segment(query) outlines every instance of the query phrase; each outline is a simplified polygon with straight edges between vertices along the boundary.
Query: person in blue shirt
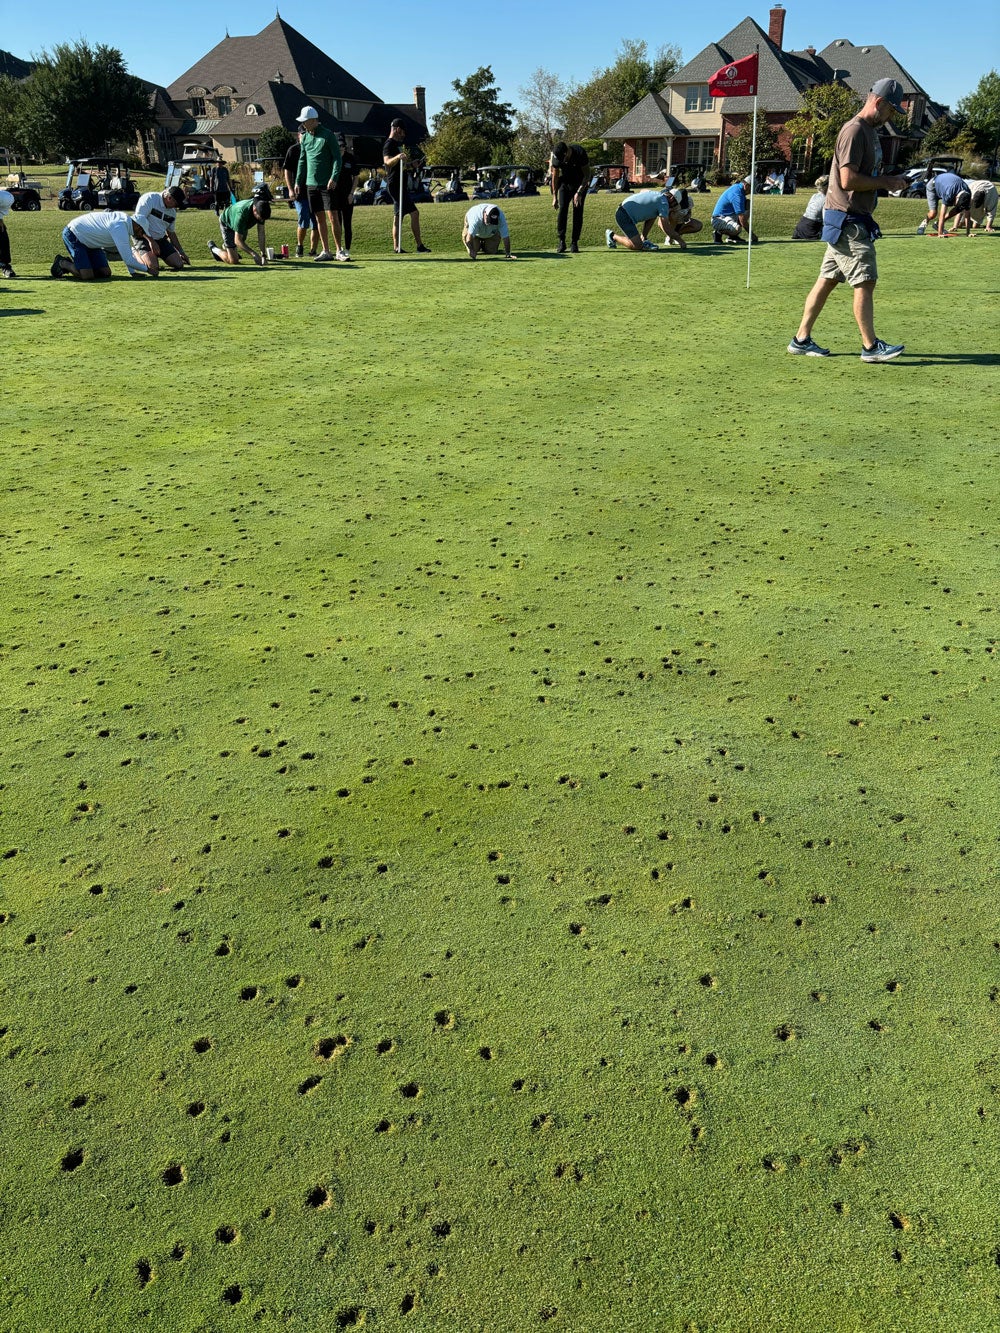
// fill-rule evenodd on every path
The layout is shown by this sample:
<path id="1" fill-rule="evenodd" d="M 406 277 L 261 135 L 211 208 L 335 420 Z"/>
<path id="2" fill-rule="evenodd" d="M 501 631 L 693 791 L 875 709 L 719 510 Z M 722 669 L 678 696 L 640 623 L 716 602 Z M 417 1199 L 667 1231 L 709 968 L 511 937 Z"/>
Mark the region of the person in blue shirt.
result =
<path id="1" fill-rule="evenodd" d="M 747 197 L 747 187 L 752 186 L 752 177 L 748 176 L 741 181 L 729 187 L 717 200 L 712 219 L 713 239 L 716 244 L 728 243 L 743 244 L 740 235 L 741 230 L 747 232 L 755 245 L 759 243 L 757 235 L 749 233 L 749 207 Z"/>
<path id="2" fill-rule="evenodd" d="M 946 171 L 929 177 L 926 187 L 926 193 L 928 209 L 926 219 L 918 228 L 918 233 L 924 234 L 928 226 L 932 224 L 937 216 L 937 235 L 943 234 L 945 221 L 968 211 L 971 206 L 972 194 L 969 184 L 954 171 Z"/>
<path id="3" fill-rule="evenodd" d="M 615 221 L 620 229 L 618 234 L 612 229 L 606 229 L 606 244 L 609 249 L 615 249 L 619 246 L 635 251 L 656 251 L 659 247 L 647 239 L 650 231 L 655 221 L 669 243 L 676 243 L 682 250 L 687 247 L 670 220 L 671 209 L 676 206 L 669 190 L 674 181 L 671 176 L 659 190 L 647 190 L 628 196 L 616 210 Z"/>

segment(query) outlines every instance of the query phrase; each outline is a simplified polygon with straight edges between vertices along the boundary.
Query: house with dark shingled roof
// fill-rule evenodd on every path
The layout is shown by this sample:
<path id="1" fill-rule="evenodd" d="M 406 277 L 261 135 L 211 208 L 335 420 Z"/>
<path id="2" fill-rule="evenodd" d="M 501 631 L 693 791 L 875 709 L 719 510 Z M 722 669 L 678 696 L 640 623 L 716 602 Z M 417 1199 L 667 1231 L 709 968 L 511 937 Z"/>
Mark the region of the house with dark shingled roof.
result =
<path id="1" fill-rule="evenodd" d="M 257 160 L 257 139 L 266 128 L 280 126 L 294 132 L 297 117 L 304 105 L 314 105 L 325 125 L 344 134 L 351 149 L 361 153 L 386 139 L 392 118 L 403 118 L 409 143 L 427 136 L 425 90 L 417 85 L 411 104 L 388 104 L 278 15 L 255 37 L 226 37 L 167 87 L 148 85 L 156 123 L 142 145 L 147 161 L 165 161 L 178 155 L 181 142 L 199 142 L 217 147 L 228 161 L 249 162 Z"/>
<path id="2" fill-rule="evenodd" d="M 887 166 L 897 162 L 923 135 L 929 123 L 943 111 L 884 46 L 857 47 L 845 39 L 837 39 L 819 53 L 813 46 L 801 51 L 783 50 L 785 8 L 777 3 L 770 11 L 767 33 L 749 16 L 718 41 L 709 44 L 671 78 L 659 93 L 652 92 L 603 133 L 605 139 L 623 141 L 623 160 L 632 178 L 640 183 L 682 164 L 727 165 L 727 143 L 753 113 L 753 98 L 711 98 L 707 81 L 720 67 L 759 51 L 758 119 L 764 116 L 787 160 L 800 171 L 807 165 L 808 145 L 793 144 L 784 124 L 802 108 L 802 93 L 813 86 L 840 81 L 864 97 L 878 78 L 892 77 L 903 86 L 907 125 L 883 128 L 883 149 Z"/>

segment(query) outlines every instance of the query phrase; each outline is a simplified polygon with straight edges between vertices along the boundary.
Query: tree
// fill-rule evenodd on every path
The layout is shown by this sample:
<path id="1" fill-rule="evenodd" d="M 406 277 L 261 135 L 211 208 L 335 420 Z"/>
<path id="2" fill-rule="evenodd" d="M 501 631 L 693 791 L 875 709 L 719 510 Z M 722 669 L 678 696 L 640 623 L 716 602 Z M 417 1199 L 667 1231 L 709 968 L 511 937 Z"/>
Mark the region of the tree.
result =
<path id="1" fill-rule="evenodd" d="M 753 131 L 754 116 L 749 113 L 737 133 L 726 141 L 728 167 L 729 173 L 735 178 L 741 178 L 750 174 L 754 136 Z M 758 106 L 756 144 L 756 160 L 773 159 L 781 156 L 774 133 L 767 123 L 764 108 Z"/>
<path id="2" fill-rule="evenodd" d="M 794 140 L 811 140 L 810 161 L 814 169 L 828 165 L 832 158 L 839 132 L 843 125 L 856 114 L 861 105 L 861 99 L 847 86 L 839 82 L 811 87 L 802 94 L 802 109 L 786 122 L 785 127 Z"/>
<path id="3" fill-rule="evenodd" d="M 670 77 L 680 66 L 681 52 L 677 46 L 662 45 L 650 60 L 646 41 L 626 39 L 621 42 L 615 62 L 602 70 L 595 70 L 588 83 L 571 86 L 562 104 L 561 111 L 567 137 L 578 141 L 587 138 L 602 138 L 604 131 L 651 91 L 660 91 Z"/>
<path id="4" fill-rule="evenodd" d="M 444 103 L 432 126 L 435 140 L 448 127 L 460 126 L 467 135 L 486 143 L 493 153 L 497 150 L 508 151 L 513 137 L 514 106 L 499 101 L 499 91 L 491 67 L 485 66 L 478 69 L 465 80 L 454 80 L 451 85 L 458 96 Z"/>
<path id="5" fill-rule="evenodd" d="M 3 74 L 0 78 L 0 143 L 22 156 L 26 147 L 23 128 L 24 115 L 23 110 L 24 88 L 23 82 Z"/>
<path id="6" fill-rule="evenodd" d="M 293 132 L 280 125 L 267 128 L 258 137 L 258 155 L 260 159 L 274 159 L 278 161 L 280 167 L 288 150 L 296 143 L 297 137 Z"/>
<path id="7" fill-rule="evenodd" d="M 540 67 L 532 73 L 527 84 L 518 89 L 523 102 L 517 113 L 519 134 L 547 139 L 550 144 L 554 142 L 558 127 L 561 126 L 561 107 L 567 91 L 566 85 L 554 74 Z"/>
<path id="8" fill-rule="evenodd" d="M 101 44 L 92 49 L 84 39 L 56 45 L 51 54 L 42 52 L 30 77 L 24 82 L 23 107 L 24 136 L 30 150 L 38 156 L 54 152 L 77 158 L 100 151 L 110 142 L 130 139 L 153 123 L 149 96 L 141 80 L 128 72 L 121 51 Z"/>
<path id="9" fill-rule="evenodd" d="M 915 161 L 926 157 L 945 153 L 952 141 L 963 127 L 963 119 L 947 113 L 938 117 L 926 132 L 922 141 L 916 146 L 911 155 Z"/>
<path id="10" fill-rule="evenodd" d="M 980 79 L 976 89 L 958 102 L 958 111 L 965 119 L 965 124 L 971 132 L 980 151 L 995 161 L 1000 154 L 1000 76 L 994 68 Z"/>
<path id="11" fill-rule="evenodd" d="M 436 132 L 421 145 L 421 152 L 430 164 L 456 166 L 463 170 L 487 163 L 493 155 L 493 146 L 484 137 L 477 135 L 461 118 L 452 118 L 443 122 L 439 115 L 435 120 Z"/>

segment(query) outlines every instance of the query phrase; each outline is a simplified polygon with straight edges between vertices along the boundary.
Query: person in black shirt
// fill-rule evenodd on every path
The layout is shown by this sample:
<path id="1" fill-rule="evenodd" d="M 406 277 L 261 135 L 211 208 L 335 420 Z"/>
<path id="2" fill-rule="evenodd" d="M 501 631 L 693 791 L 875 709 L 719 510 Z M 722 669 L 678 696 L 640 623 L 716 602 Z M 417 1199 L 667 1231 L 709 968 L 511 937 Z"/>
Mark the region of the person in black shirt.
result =
<path id="1" fill-rule="evenodd" d="M 401 242 L 401 215 L 409 214 L 417 252 L 427 253 L 430 249 L 421 242 L 418 210 L 411 197 L 406 182 L 406 166 L 410 157 L 405 146 L 405 127 L 401 119 L 397 118 L 391 122 L 390 135 L 383 145 L 383 161 L 386 171 L 386 181 L 389 194 L 393 204 L 393 248 L 395 253 L 403 253 Z M 400 193 L 401 166 L 403 179 L 401 198 Z"/>
<path id="2" fill-rule="evenodd" d="M 570 249 L 572 253 L 579 253 L 579 240 L 582 229 L 584 205 L 587 191 L 586 183 L 589 160 L 586 150 L 579 144 L 571 144 L 561 141 L 554 146 L 550 159 L 550 185 L 554 208 L 557 212 L 558 253 L 566 252 L 567 217 L 571 201 L 573 211 Z"/>
<path id="3" fill-rule="evenodd" d="M 347 146 L 346 139 L 342 132 L 337 134 L 340 145 L 342 158 L 341 171 L 334 189 L 331 193 L 331 207 L 333 211 L 333 230 L 336 249 L 335 258 L 343 262 L 350 260 L 350 250 L 352 239 L 352 226 L 354 181 L 358 168 L 356 159 Z"/>

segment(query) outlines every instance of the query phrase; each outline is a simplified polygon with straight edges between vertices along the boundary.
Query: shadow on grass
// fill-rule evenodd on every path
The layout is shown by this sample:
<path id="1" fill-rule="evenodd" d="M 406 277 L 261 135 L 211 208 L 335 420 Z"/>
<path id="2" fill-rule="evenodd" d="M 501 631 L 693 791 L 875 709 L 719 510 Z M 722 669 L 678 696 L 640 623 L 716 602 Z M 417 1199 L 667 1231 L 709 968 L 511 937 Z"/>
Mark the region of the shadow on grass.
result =
<path id="1" fill-rule="evenodd" d="M 1000 366 L 1000 353 L 912 353 L 896 363 L 902 366 L 956 365 Z"/>
<path id="2" fill-rule="evenodd" d="M 22 316 L 29 315 L 38 315 L 48 313 L 42 309 L 22 307 L 16 308 L 0 308 L 0 317 Z"/>

